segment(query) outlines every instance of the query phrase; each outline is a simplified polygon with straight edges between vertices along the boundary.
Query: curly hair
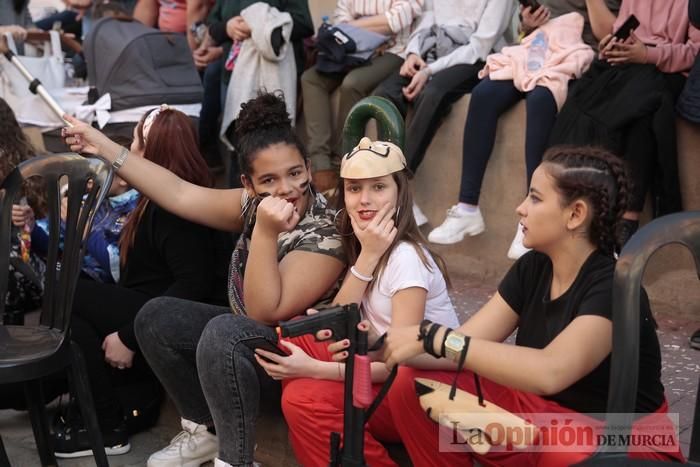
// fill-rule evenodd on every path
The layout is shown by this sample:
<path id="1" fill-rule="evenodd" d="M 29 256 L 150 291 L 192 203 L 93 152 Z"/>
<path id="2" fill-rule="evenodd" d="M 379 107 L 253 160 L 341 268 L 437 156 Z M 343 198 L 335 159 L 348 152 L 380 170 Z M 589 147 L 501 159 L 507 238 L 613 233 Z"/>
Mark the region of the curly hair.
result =
<path id="1" fill-rule="evenodd" d="M 25 135 L 16 119 L 14 112 L 4 99 L 0 98 L 0 180 L 4 180 L 19 164 L 36 156 L 37 152 Z M 27 198 L 28 203 L 35 212 L 36 217 L 43 216 L 46 211 L 46 204 L 41 181 L 32 178 L 25 183 L 24 194 Z"/>
<path id="2" fill-rule="evenodd" d="M 629 205 L 629 186 L 624 162 L 610 152 L 602 148 L 587 146 L 555 146 L 546 151 L 543 158 L 543 164 L 548 164 L 549 173 L 555 181 L 556 189 L 560 193 L 563 205 L 567 205 L 579 197 L 589 201 L 593 212 L 589 232 L 589 240 L 605 253 L 613 255 L 618 243 L 616 236 L 617 227 Z"/>
<path id="3" fill-rule="evenodd" d="M 249 177 L 252 172 L 252 164 L 257 152 L 274 144 L 283 143 L 296 147 L 306 162 L 308 159 L 305 148 L 297 136 L 291 124 L 284 99 L 281 95 L 274 93 L 261 93 L 256 97 L 241 105 L 241 110 L 234 124 L 234 137 L 241 174 Z"/>

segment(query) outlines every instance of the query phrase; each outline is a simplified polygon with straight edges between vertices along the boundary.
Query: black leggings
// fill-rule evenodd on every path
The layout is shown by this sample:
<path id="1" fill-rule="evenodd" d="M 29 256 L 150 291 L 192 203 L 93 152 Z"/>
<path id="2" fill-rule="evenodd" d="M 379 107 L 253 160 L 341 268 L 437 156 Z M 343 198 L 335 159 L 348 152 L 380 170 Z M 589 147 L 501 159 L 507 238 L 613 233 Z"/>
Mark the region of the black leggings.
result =
<path id="1" fill-rule="evenodd" d="M 464 133 L 463 148 L 463 165 L 459 201 L 475 205 L 479 203 L 480 191 L 488 160 L 493 149 L 499 116 L 525 97 L 526 102 L 527 118 L 525 149 L 527 180 L 528 188 L 533 172 L 541 161 L 544 152 L 547 147 L 550 133 L 557 114 L 557 107 L 553 95 L 546 87 L 537 86 L 531 91 L 524 93 L 516 89 L 512 81 L 497 81 L 486 78 L 472 90 Z"/>

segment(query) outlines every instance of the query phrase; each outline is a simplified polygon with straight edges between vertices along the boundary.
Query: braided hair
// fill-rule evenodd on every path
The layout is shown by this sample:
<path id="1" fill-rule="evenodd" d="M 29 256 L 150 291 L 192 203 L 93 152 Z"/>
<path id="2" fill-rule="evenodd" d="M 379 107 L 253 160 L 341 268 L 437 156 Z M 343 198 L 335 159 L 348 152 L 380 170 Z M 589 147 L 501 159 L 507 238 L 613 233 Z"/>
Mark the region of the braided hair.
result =
<path id="1" fill-rule="evenodd" d="M 604 253 L 612 255 L 617 247 L 616 229 L 629 204 L 629 189 L 624 162 L 604 148 L 585 146 L 580 147 L 570 146 L 555 146 L 545 152 L 542 163 L 547 164 L 549 173 L 555 181 L 555 186 L 561 197 L 563 205 L 567 205 L 579 198 L 584 198 L 589 202 L 592 209 L 592 218 L 588 234 L 590 241 Z"/>
<path id="2" fill-rule="evenodd" d="M 273 93 L 261 93 L 257 97 L 242 104 L 240 112 L 234 123 L 234 137 L 241 174 L 249 177 L 252 173 L 252 164 L 258 151 L 275 144 L 282 143 L 295 147 L 303 157 L 304 161 L 308 160 L 305 148 L 297 136 L 291 124 L 291 120 L 287 111 L 284 99 L 281 95 Z"/>

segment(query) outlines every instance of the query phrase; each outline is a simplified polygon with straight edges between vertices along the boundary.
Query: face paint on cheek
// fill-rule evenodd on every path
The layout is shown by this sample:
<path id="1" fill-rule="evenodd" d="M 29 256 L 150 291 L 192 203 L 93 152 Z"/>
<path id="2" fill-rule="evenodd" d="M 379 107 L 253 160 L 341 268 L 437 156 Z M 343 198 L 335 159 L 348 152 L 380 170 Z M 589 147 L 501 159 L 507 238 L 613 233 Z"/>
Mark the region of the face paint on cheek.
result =
<path id="1" fill-rule="evenodd" d="M 310 184 L 310 180 L 308 179 L 307 179 L 302 182 L 301 182 L 299 186 L 299 190 L 302 192 L 304 192 L 308 189 Z"/>

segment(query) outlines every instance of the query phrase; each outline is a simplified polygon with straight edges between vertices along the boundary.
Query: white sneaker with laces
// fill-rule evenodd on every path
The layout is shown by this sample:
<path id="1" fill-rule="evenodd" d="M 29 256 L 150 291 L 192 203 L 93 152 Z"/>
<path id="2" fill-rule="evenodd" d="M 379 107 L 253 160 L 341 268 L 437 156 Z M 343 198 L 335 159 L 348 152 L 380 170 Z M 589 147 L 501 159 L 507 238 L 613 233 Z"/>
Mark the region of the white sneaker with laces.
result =
<path id="1" fill-rule="evenodd" d="M 208 431 L 206 425 L 201 425 L 183 418 L 181 422 L 183 430 L 171 440 L 170 444 L 161 450 L 154 453 L 150 456 L 147 462 L 147 467 L 198 467 L 207 462 L 214 460 L 218 452 L 219 445 L 217 437 Z"/>
<path id="2" fill-rule="evenodd" d="M 428 219 L 427 217 L 422 211 L 418 205 L 414 202 L 412 206 L 412 210 L 414 218 L 416 223 L 419 227 L 428 223 Z"/>
<path id="3" fill-rule="evenodd" d="M 521 224 L 518 224 L 516 234 L 512 242 L 508 251 L 507 255 L 509 259 L 516 260 L 526 253 L 531 250 L 523 245 L 524 235 Z"/>
<path id="4" fill-rule="evenodd" d="M 458 205 L 453 205 L 447 212 L 447 217 L 443 223 L 431 231 L 428 236 L 428 240 L 433 243 L 442 244 L 452 244 L 460 242 L 466 235 L 474 236 L 482 233 L 485 229 L 484 220 L 478 207 L 475 212 L 463 212 Z"/>

